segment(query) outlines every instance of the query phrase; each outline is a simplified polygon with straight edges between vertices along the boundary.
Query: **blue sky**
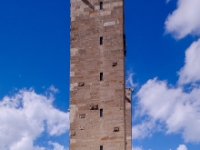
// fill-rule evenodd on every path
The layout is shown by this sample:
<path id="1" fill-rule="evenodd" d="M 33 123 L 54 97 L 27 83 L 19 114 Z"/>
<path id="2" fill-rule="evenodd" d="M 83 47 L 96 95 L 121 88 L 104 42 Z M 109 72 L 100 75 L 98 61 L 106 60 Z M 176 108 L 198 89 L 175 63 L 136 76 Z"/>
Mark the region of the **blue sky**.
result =
<path id="1" fill-rule="evenodd" d="M 199 128 L 199 106 L 200 98 L 199 100 L 200 90 L 199 86 L 200 76 L 200 42 L 199 38 L 200 28 L 199 12 L 200 1 L 196 0 L 174 0 L 168 1 L 156 0 L 152 1 L 134 0 L 129 6 L 126 1 L 126 29 L 128 54 L 126 59 L 127 81 L 127 85 L 135 87 L 135 92 L 133 96 L 133 126 L 132 130 L 133 138 L 133 150 L 188 150 L 199 150 L 200 135 Z"/>
<path id="2" fill-rule="evenodd" d="M 131 1 L 125 0 L 125 21 L 127 52 L 126 60 L 127 86 L 134 87 L 135 91 L 133 95 L 133 150 L 199 150 L 200 144 L 199 115 L 200 107 L 200 42 L 199 38 L 200 30 L 200 0 L 156 0 L 152 1 L 144 0 L 137 0 Z M 24 149 L 35 150 L 67 150 L 69 145 L 68 130 L 69 132 L 69 115 L 67 111 L 69 107 L 69 64 L 70 54 L 69 50 L 70 46 L 70 5 L 69 1 L 59 0 L 36 0 L 32 1 L 22 0 L 18 1 L 8 0 L 0 0 L 0 49 L 1 53 L 0 58 L 0 125 L 0 149 L 5 150 L 20 150 Z"/>

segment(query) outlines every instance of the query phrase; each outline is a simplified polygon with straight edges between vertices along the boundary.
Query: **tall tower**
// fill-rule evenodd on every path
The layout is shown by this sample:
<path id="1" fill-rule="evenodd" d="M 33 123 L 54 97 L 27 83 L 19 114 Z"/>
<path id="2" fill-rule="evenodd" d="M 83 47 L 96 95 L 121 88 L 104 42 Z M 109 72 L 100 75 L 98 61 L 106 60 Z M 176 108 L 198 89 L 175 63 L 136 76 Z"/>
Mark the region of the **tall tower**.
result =
<path id="1" fill-rule="evenodd" d="M 125 66 L 124 62 L 125 48 L 124 23 L 124 0 L 71 0 L 71 48 L 70 50 L 71 54 L 70 75 L 70 150 L 132 150 L 131 141 L 131 89 L 125 89 Z"/>

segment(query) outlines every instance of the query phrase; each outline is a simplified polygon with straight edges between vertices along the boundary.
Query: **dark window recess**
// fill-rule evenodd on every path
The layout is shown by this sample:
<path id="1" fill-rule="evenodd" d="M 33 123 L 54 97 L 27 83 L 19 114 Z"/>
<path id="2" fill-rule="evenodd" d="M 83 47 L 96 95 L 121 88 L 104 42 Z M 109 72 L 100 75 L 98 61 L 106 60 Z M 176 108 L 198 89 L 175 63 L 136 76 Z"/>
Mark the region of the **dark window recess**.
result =
<path id="1" fill-rule="evenodd" d="M 87 116 L 84 114 L 79 114 L 79 118 L 83 119 L 84 118 Z"/>
<path id="2" fill-rule="evenodd" d="M 100 2 L 100 10 L 104 9 L 103 8 L 103 2 Z"/>
<path id="3" fill-rule="evenodd" d="M 84 130 L 85 128 L 82 126 L 79 127 L 80 130 Z"/>
<path id="4" fill-rule="evenodd" d="M 90 105 L 90 110 L 98 110 L 98 105 L 94 104 Z"/>
<path id="5" fill-rule="evenodd" d="M 126 56 L 126 35 L 124 33 L 124 56 Z"/>
<path id="6" fill-rule="evenodd" d="M 103 81 L 103 72 L 101 72 L 100 75 L 100 81 Z"/>
<path id="7" fill-rule="evenodd" d="M 119 127 L 114 127 L 113 133 L 114 132 L 119 132 Z"/>
<path id="8" fill-rule="evenodd" d="M 84 86 L 84 82 L 80 82 L 79 81 L 78 86 Z"/>
<path id="9" fill-rule="evenodd" d="M 117 62 L 113 62 L 112 66 L 114 67 L 117 66 Z"/>
<path id="10" fill-rule="evenodd" d="M 100 45 L 103 45 L 103 37 L 100 37 Z"/>
<path id="11" fill-rule="evenodd" d="M 70 136 L 75 136 L 76 135 L 76 131 L 71 131 L 70 134 Z"/>
<path id="12" fill-rule="evenodd" d="M 103 150 L 103 146 L 100 146 L 100 150 Z"/>
<path id="13" fill-rule="evenodd" d="M 100 109 L 100 117 L 103 117 L 103 109 Z"/>

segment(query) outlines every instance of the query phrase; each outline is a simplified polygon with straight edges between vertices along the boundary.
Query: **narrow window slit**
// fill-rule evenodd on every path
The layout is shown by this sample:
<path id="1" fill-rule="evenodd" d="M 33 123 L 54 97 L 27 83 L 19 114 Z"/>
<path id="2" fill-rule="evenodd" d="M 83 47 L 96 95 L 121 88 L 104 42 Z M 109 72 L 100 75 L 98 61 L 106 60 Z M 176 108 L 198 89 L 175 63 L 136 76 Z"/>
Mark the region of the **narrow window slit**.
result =
<path id="1" fill-rule="evenodd" d="M 103 117 L 103 109 L 100 109 L 100 117 Z"/>
<path id="2" fill-rule="evenodd" d="M 103 37 L 100 37 L 100 45 L 103 45 Z"/>
<path id="3" fill-rule="evenodd" d="M 100 81 L 103 81 L 103 72 L 101 72 L 100 75 Z"/>
<path id="4" fill-rule="evenodd" d="M 104 9 L 103 8 L 103 2 L 100 2 L 100 10 Z"/>
<path id="5" fill-rule="evenodd" d="M 101 150 L 103 150 L 103 146 L 101 144 L 100 149 Z"/>

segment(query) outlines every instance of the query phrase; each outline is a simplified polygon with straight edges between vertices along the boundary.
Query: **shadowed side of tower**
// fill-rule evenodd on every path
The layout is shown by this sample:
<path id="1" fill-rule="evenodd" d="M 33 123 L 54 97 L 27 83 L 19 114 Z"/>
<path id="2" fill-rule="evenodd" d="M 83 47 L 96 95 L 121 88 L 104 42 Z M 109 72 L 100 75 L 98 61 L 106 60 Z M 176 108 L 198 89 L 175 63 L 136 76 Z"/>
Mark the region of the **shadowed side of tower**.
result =
<path id="1" fill-rule="evenodd" d="M 70 150 L 131 150 L 131 100 L 125 96 L 125 79 L 124 56 L 125 52 L 124 33 L 124 15 L 123 10 L 124 4 L 123 0 L 71 0 L 71 45 L 70 50 L 71 54 L 70 75 Z"/>

